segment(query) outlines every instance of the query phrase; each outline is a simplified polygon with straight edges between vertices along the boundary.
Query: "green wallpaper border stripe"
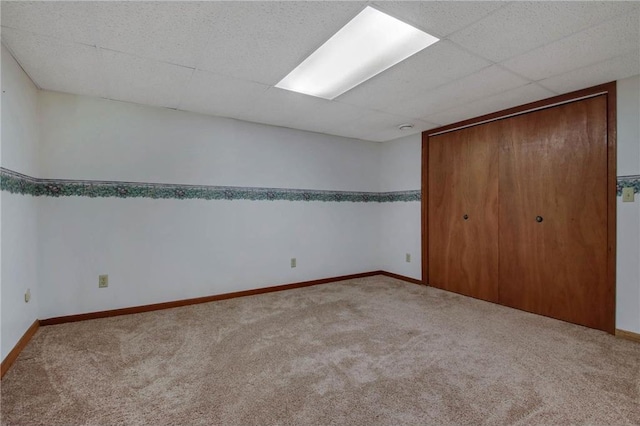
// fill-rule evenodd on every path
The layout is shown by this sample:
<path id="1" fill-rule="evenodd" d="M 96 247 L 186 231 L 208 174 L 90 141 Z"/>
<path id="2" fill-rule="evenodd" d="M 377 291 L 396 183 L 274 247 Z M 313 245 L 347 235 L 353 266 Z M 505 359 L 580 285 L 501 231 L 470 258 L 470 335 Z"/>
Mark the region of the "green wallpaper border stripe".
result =
<path id="1" fill-rule="evenodd" d="M 408 202 L 421 200 L 421 190 L 381 192 L 367 192 L 316 190 L 225 186 L 166 184 L 117 181 L 74 180 L 54 179 L 39 179 L 0 167 L 0 190 L 16 194 L 53 197 L 70 196 L 132 198 L 178 199 L 229 200 L 273 200 L 351 202 Z M 640 175 L 632 175 L 617 177 L 617 196 L 622 196 L 622 187 L 632 187 L 635 193 L 640 193 Z"/>
<path id="2" fill-rule="evenodd" d="M 23 195 L 60 197 L 73 196 L 96 198 L 100 197 L 168 199 L 234 200 L 267 200 L 346 202 L 399 202 L 420 201 L 421 195 L 420 190 L 384 192 L 363 192 L 248 187 L 192 185 L 112 181 L 41 179 L 29 176 L 4 168 L 0 168 L 0 190 Z"/>
<path id="3" fill-rule="evenodd" d="M 617 196 L 622 196 L 622 187 L 631 187 L 634 189 L 634 193 L 640 193 L 640 175 L 631 175 L 629 176 L 619 176 L 617 179 Z"/>

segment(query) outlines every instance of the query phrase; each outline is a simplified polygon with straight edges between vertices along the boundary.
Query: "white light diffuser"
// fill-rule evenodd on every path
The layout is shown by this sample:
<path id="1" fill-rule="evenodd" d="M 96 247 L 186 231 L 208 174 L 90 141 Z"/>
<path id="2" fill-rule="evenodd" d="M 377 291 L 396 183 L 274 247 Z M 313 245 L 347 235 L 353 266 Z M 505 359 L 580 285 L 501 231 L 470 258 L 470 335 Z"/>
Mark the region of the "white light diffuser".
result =
<path id="1" fill-rule="evenodd" d="M 276 85 L 276 87 L 331 100 L 358 85 L 438 41 L 439 39 L 371 7 L 367 7 L 355 17 Z"/>

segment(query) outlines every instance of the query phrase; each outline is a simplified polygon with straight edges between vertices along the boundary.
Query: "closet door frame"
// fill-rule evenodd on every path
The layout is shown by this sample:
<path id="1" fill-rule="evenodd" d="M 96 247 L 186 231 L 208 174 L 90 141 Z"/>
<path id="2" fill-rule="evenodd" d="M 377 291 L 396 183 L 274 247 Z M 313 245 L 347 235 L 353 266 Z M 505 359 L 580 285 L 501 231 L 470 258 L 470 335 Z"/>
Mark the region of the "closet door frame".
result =
<path id="1" fill-rule="evenodd" d="M 429 138 L 441 134 L 510 117 L 527 113 L 601 95 L 606 95 L 607 103 L 607 286 L 611 289 L 612 295 L 609 309 L 612 316 L 612 328 L 607 331 L 613 334 L 615 330 L 616 255 L 616 224 L 617 182 L 616 165 L 617 143 L 616 81 L 511 108 L 422 132 L 421 210 L 422 258 L 422 282 L 429 286 L 428 241 L 429 236 L 428 221 L 428 168 Z"/>

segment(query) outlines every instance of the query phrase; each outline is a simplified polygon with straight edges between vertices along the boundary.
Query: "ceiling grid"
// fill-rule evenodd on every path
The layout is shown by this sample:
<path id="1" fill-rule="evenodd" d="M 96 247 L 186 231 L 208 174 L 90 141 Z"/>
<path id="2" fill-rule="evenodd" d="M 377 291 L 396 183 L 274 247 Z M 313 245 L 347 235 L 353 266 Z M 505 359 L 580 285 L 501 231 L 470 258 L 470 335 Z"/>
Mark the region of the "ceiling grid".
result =
<path id="1" fill-rule="evenodd" d="M 288 2 L 45 2 L 1 1 L 1 39 L 38 88 L 194 112 L 373 141 L 385 141 L 552 96 L 635 75 L 640 74 L 640 2 L 580 2 L 412 2 L 408 1 Z M 442 39 L 440 41 L 330 101 L 273 87 L 288 73 L 368 5 Z M 397 125 L 413 122 L 412 130 L 402 132 Z"/>

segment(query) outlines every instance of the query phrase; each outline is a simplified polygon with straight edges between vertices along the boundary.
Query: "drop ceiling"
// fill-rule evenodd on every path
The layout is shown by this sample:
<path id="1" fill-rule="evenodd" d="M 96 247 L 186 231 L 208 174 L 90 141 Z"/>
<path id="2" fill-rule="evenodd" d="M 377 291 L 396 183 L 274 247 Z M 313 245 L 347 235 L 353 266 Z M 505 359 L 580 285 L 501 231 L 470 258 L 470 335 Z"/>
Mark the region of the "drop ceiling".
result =
<path id="1" fill-rule="evenodd" d="M 365 140 L 385 141 L 491 112 L 610 81 L 640 74 L 640 2 L 390 2 L 295 2 L 11 2 L 1 2 L 1 40 L 39 88 L 188 111 Z M 440 38 L 439 42 L 331 101 L 291 92 L 273 87 L 287 74 L 368 4 Z M 398 125 L 411 122 L 416 126 L 410 131 L 399 131 Z"/>

